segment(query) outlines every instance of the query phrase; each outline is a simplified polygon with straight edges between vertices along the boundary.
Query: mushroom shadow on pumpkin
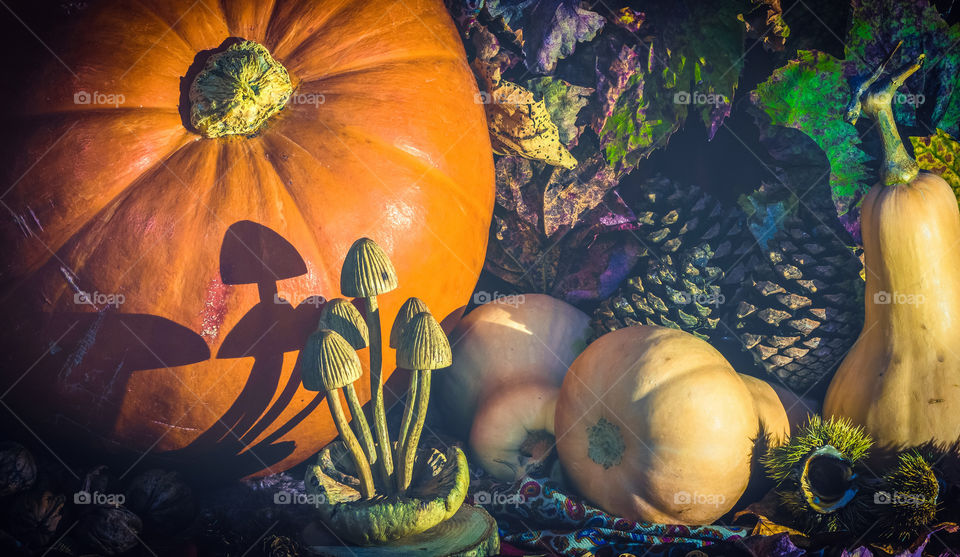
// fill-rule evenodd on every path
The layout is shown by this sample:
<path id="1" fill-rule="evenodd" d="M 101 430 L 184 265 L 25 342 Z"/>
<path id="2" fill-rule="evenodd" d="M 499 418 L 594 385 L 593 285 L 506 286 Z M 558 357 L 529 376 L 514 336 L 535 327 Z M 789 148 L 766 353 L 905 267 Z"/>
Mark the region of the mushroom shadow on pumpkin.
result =
<path id="1" fill-rule="evenodd" d="M 226 335 L 215 357 L 219 359 L 253 358 L 246 383 L 233 403 L 214 424 L 183 449 L 166 453 L 164 457 L 178 460 L 189 459 L 199 463 L 214 456 L 221 465 L 216 470 L 192 469 L 191 475 L 203 476 L 214 475 L 220 480 L 243 477 L 269 467 L 290 455 L 296 446 L 293 440 L 274 444 L 277 438 L 294 427 L 322 402 L 324 396 L 320 393 L 300 412 L 256 445 L 249 444 L 272 425 L 291 401 L 300 385 L 299 358 L 275 402 L 270 404 L 281 382 L 284 353 L 299 350 L 316 325 L 323 304 L 309 298 L 295 308 L 278 294 L 277 282 L 307 274 L 306 264 L 294 246 L 276 232 L 253 221 L 238 221 L 229 227 L 224 237 L 220 253 L 220 271 L 222 283 L 232 285 L 257 285 L 260 299 Z"/>
<path id="2" fill-rule="evenodd" d="M 54 314 L 51 319 L 52 330 L 61 331 L 59 345 L 77 347 L 71 351 L 64 351 L 62 362 L 53 378 L 51 373 L 39 373 L 30 380 L 42 389 L 44 385 L 54 384 L 77 404 L 90 408 L 88 423 L 69 422 L 64 423 L 59 415 L 52 416 L 56 424 L 71 428 L 98 428 L 103 424 L 113 424 L 117 418 L 118 407 L 112 402 L 122 397 L 127 383 L 134 372 L 163 372 L 163 368 L 189 365 L 210 359 L 210 349 L 199 334 L 166 318 L 147 314 L 123 314 L 108 309 L 97 312 L 66 312 Z M 83 373 L 76 369 L 82 361 Z"/>

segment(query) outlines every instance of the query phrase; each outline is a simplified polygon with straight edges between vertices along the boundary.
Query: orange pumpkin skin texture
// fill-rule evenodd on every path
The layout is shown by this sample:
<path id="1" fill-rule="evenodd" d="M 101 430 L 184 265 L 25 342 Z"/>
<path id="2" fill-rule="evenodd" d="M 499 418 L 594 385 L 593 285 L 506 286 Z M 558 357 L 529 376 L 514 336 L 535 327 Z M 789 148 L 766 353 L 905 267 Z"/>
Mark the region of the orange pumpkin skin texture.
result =
<path id="1" fill-rule="evenodd" d="M 15 184 L 3 200 L 13 213 L 0 228 L 4 246 L 0 306 L 10 323 L 4 337 L 3 389 L 16 385 L 6 398 L 30 425 L 96 446 L 198 462 L 222 477 L 274 473 L 302 461 L 337 435 L 322 396 L 300 387 L 298 352 L 322 310 L 309 296 L 339 297 L 339 271 L 351 242 L 364 235 L 376 241 L 394 262 L 401 288 L 379 297 L 384 339 L 401 304 L 410 295 L 420 296 L 440 320 L 464 305 L 482 268 L 494 196 L 493 164 L 483 108 L 473 102 L 476 86 L 454 27 L 440 0 L 384 1 L 241 0 L 196 4 L 190 0 L 140 0 L 101 4 L 56 51 L 63 64 L 47 55 L 22 102 L 10 107 L 16 164 L 2 170 L 5 184 Z M 188 128 L 186 72 L 231 36 L 260 43 L 288 72 L 295 91 L 287 104 L 252 137 L 205 138 Z M 80 291 L 123 295 L 122 305 L 101 296 L 96 307 L 74 303 Z M 362 401 L 370 398 L 367 375 L 357 385 Z M 393 370 L 394 351 L 384 348 L 384 371 Z M 80 91 L 94 97 L 88 105 L 74 102 Z"/>
<path id="2" fill-rule="evenodd" d="M 701 524 L 713 522 L 730 509 L 746 488 L 750 475 L 750 458 L 758 422 L 751 393 L 722 355 L 707 343 L 683 331 L 646 325 L 619 329 L 597 339 L 575 360 L 564 380 L 556 405 L 555 424 L 558 451 L 563 468 L 581 494 L 608 512 L 631 520 L 678 524 Z"/>
<path id="3" fill-rule="evenodd" d="M 875 185 L 864 199 L 861 217 L 866 272 L 865 321 L 862 333 L 831 381 L 824 402 L 824 415 L 849 417 L 885 446 L 914 446 L 930 440 L 950 444 L 960 439 L 960 350 L 957 343 L 960 320 L 960 282 L 956 279 L 960 263 L 960 214 L 953 191 L 941 177 L 922 171 L 911 183 L 889 186 Z"/>

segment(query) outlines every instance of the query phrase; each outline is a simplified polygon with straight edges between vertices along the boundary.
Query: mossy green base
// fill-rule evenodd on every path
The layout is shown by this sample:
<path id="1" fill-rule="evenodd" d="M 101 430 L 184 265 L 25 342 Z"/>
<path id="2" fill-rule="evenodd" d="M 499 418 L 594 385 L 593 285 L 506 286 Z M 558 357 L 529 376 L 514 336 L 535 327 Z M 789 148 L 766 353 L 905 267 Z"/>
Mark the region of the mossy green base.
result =
<path id="1" fill-rule="evenodd" d="M 465 455 L 460 448 L 452 448 L 443 453 L 435 449 L 423 449 L 419 452 L 411 486 L 403 495 L 392 494 L 363 500 L 356 488 L 358 484 L 342 443 L 336 442 L 320 452 L 317 464 L 308 467 L 305 478 L 307 492 L 317 497 L 318 518 L 339 537 L 359 546 L 382 545 L 429 530 L 453 516 L 461 506 L 466 496 L 469 483 L 469 472 Z"/>
<path id="2" fill-rule="evenodd" d="M 343 545 L 325 525 L 317 521 L 308 524 L 302 533 L 302 542 L 305 553 L 325 557 L 389 557 L 403 555 L 415 555 L 435 557 L 486 557 L 500 554 L 500 541 L 496 521 L 484 509 L 464 503 L 453 517 L 422 533 L 406 537 L 385 545 L 361 547 Z"/>

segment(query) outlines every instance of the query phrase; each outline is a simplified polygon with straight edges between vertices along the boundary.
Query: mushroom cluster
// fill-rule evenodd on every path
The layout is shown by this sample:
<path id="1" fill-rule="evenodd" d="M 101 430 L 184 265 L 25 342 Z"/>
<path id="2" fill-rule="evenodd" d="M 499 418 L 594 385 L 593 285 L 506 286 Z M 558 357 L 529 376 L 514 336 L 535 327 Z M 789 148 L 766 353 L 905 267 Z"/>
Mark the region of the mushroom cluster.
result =
<path id="1" fill-rule="evenodd" d="M 353 517 L 338 530 L 360 544 L 383 543 L 426 530 L 455 514 L 465 498 L 468 473 L 461 449 L 431 455 L 418 449 L 430 397 L 431 372 L 452 365 L 452 352 L 446 335 L 423 301 L 412 297 L 403 304 L 391 328 L 389 346 L 395 349 L 398 366 L 412 371 L 397 443 L 391 443 L 384 410 L 381 326 L 377 297 L 396 288 L 397 278 L 393 266 L 383 251 L 372 239 L 360 238 L 349 249 L 341 273 L 342 294 L 362 300 L 364 315 L 350 301 L 340 298 L 329 301 L 321 313 L 317 330 L 308 338 L 301 360 L 304 389 L 324 392 L 343 446 L 353 465 L 352 473 L 340 475 L 317 464 L 307 469 L 307 488 L 322 496 L 316 505 L 333 522 Z M 368 347 L 373 428 L 368 423 L 354 385 L 362 376 L 362 367 L 357 351 Z M 353 420 L 348 421 L 340 396 L 342 392 Z M 435 511 L 423 512 L 431 503 Z M 412 487 L 415 477 L 421 484 Z"/>

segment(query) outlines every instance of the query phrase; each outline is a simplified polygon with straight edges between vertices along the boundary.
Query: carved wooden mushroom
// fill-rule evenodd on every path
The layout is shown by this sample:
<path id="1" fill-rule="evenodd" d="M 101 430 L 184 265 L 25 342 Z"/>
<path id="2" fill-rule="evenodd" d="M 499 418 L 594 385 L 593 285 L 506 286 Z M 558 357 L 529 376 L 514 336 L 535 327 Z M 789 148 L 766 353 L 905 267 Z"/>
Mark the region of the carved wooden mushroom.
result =
<path id="1" fill-rule="evenodd" d="M 410 297 L 402 305 L 391 327 L 389 346 L 394 349 L 398 349 L 403 330 L 410 321 L 419 313 L 429 311 L 425 303 L 417 297 Z M 410 429 L 418 385 L 418 374 L 411 373 L 406 396 L 404 412 L 396 445 L 396 459 L 399 465 L 402 457 L 401 452 Z M 402 489 L 399 480 L 397 489 Z"/>
<path id="2" fill-rule="evenodd" d="M 377 296 L 395 289 L 398 283 L 396 273 L 390 260 L 379 246 L 370 238 L 361 238 L 353 243 L 346 256 L 341 272 L 341 291 L 344 295 L 363 298 L 365 306 L 365 318 L 369 334 L 369 345 L 371 396 L 378 454 L 379 469 L 385 485 L 391 485 L 393 476 L 393 463 L 389 435 L 387 430 L 384 403 L 382 371 L 382 347 L 380 317 Z"/>
<path id="3" fill-rule="evenodd" d="M 340 436 L 350 453 L 360 482 L 360 492 L 365 499 L 371 498 L 375 492 L 370 465 L 363 452 L 345 417 L 339 398 L 339 390 L 351 384 L 362 376 L 362 368 L 356 353 L 347 341 L 337 333 L 328 329 L 323 329 L 312 335 L 307 344 L 307 354 L 303 360 L 302 376 L 304 388 L 309 390 L 326 392 L 326 398 Z"/>
<path id="4" fill-rule="evenodd" d="M 351 345 L 354 350 L 360 350 L 368 346 L 369 340 L 368 328 L 363 318 L 353 304 L 342 298 L 338 298 L 329 301 L 321 312 L 319 329 L 329 329 L 338 333 Z M 352 417 L 352 422 L 355 433 L 362 443 L 367 458 L 372 467 L 377 461 L 377 455 L 374 441 L 355 388 L 352 383 L 344 387 L 344 391 Z"/>
<path id="5" fill-rule="evenodd" d="M 412 370 L 417 378 L 418 387 L 416 393 L 416 417 L 400 449 L 403 458 L 398 460 L 398 486 L 402 493 L 410 484 L 419 440 L 425 421 L 430 392 L 431 371 L 452 365 L 452 354 L 448 339 L 436 319 L 429 312 L 420 312 L 403 329 L 397 351 L 397 362 L 399 366 Z"/>

